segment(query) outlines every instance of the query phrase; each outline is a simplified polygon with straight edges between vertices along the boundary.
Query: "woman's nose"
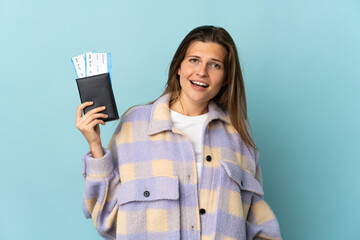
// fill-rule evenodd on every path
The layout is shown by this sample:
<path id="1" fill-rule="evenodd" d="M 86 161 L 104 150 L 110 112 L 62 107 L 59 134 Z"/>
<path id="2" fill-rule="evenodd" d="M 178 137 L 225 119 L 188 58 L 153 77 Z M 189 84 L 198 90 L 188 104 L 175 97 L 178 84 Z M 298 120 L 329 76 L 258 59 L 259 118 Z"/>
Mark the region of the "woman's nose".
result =
<path id="1" fill-rule="evenodd" d="M 206 77 L 207 75 L 207 65 L 205 64 L 199 64 L 197 71 L 197 74 L 202 77 Z"/>

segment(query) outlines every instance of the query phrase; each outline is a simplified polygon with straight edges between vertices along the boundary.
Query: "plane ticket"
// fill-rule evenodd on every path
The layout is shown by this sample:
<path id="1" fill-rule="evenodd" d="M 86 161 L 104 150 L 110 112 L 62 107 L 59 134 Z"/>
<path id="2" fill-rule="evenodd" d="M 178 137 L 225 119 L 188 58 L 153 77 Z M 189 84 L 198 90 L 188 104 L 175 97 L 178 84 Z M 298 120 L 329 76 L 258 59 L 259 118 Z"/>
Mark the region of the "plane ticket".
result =
<path id="1" fill-rule="evenodd" d="M 72 58 L 71 60 L 78 78 L 80 78 L 101 74 L 109 72 L 111 72 L 111 54 L 109 53 L 97 53 L 94 51 L 90 52 L 88 52 Z"/>

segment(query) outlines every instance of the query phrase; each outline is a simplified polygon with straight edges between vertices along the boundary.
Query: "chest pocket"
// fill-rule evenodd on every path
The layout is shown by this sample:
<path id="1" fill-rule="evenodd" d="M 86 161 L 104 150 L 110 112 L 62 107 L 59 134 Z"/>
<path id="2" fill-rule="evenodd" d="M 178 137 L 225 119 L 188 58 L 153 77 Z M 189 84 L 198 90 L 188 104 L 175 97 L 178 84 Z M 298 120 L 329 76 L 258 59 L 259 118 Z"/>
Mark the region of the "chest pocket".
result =
<path id="1" fill-rule="evenodd" d="M 263 191 L 262 187 L 258 180 L 251 174 L 245 171 L 238 165 L 234 163 L 228 161 L 220 160 L 220 162 L 227 174 L 233 181 L 235 181 L 242 191 L 246 191 L 250 192 L 255 193 L 261 196 L 264 194 Z"/>
<path id="2" fill-rule="evenodd" d="M 261 185 L 257 179 L 250 173 L 244 170 L 238 165 L 229 161 L 219 160 L 222 167 L 223 184 L 226 188 L 228 192 L 229 196 L 229 201 L 227 204 L 232 205 L 227 207 L 232 210 L 235 215 L 239 216 L 243 219 L 247 219 L 252 199 L 255 194 L 262 196 L 263 194 L 263 190 Z M 240 225 L 244 221 L 239 221 Z"/>
<path id="3" fill-rule="evenodd" d="M 118 198 L 117 235 L 120 235 L 120 239 L 126 239 L 130 238 L 139 239 L 148 239 L 152 238 L 163 239 L 180 239 L 180 215 L 179 192 L 179 182 L 178 177 L 168 176 L 157 176 L 159 177 L 141 178 L 135 179 L 122 183 L 117 194 Z"/>

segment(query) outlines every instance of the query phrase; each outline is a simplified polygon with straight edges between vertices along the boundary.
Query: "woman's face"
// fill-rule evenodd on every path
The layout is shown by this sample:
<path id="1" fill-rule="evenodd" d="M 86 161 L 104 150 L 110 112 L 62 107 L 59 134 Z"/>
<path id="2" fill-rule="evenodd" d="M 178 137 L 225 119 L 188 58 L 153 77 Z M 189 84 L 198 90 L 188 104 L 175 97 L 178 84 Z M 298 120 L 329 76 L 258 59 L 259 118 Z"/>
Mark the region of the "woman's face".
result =
<path id="1" fill-rule="evenodd" d="M 224 47 L 216 43 L 208 42 L 202 42 L 198 41 L 191 44 L 187 50 L 186 54 L 178 70 L 178 74 L 180 75 L 181 95 L 181 101 L 191 104 L 199 105 L 207 104 L 211 99 L 217 95 L 224 83 L 225 73 L 224 64 L 227 54 L 227 53 Z"/>

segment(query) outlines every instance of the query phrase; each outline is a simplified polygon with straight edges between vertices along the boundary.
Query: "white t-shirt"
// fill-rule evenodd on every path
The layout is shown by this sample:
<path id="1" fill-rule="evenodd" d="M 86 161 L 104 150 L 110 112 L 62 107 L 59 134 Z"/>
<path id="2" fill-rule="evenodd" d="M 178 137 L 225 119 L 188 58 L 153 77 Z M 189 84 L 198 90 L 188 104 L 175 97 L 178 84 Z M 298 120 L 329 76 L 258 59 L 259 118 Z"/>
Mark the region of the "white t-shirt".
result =
<path id="1" fill-rule="evenodd" d="M 203 162 L 203 149 L 202 140 L 203 142 L 202 135 L 204 126 L 208 113 L 202 115 L 196 116 L 186 116 L 172 110 L 170 110 L 170 113 L 173 124 L 174 127 L 179 130 L 186 134 L 187 137 L 189 137 L 194 149 L 196 159 L 198 179 L 200 178 L 202 170 Z"/>

